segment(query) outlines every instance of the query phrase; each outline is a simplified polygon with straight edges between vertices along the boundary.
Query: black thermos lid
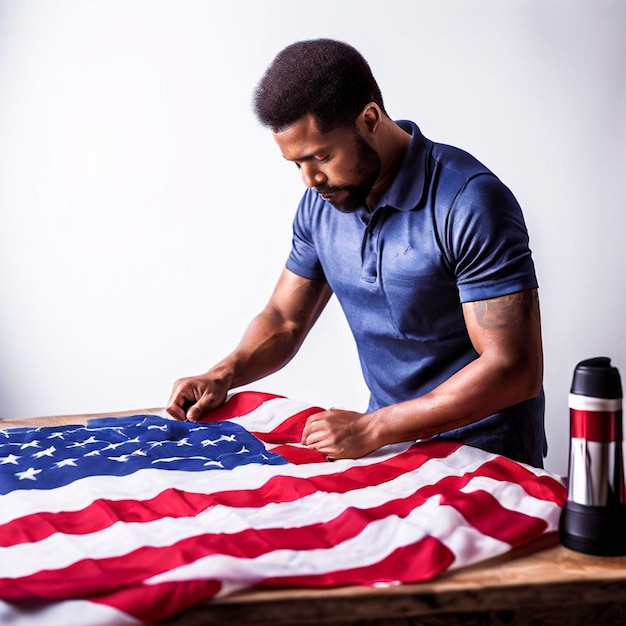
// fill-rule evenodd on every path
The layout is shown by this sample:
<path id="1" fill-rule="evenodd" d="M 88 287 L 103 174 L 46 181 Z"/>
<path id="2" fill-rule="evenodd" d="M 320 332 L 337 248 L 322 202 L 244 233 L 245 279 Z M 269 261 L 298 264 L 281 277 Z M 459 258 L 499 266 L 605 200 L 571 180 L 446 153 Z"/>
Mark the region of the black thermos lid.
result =
<path id="1" fill-rule="evenodd" d="M 618 369 L 612 365 L 609 357 L 596 357 L 582 361 L 577 364 L 574 372 L 571 390 L 572 394 L 608 399 L 615 399 L 622 398 L 622 388 L 620 376 Z"/>

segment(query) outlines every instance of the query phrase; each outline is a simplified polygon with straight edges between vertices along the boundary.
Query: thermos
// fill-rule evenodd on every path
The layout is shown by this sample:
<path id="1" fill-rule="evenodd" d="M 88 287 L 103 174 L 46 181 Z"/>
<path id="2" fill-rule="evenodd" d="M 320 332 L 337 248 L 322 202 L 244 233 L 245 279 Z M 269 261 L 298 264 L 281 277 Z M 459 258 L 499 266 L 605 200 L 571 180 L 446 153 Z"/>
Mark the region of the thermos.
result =
<path id="1" fill-rule="evenodd" d="M 576 366 L 569 396 L 570 428 L 570 438 L 567 500 L 560 519 L 560 538 L 563 545 L 576 551 L 601 556 L 617 556 L 626 555 L 626 498 L 624 470 L 622 410 L 622 386 L 619 372 L 607 357 L 597 357 L 582 361 Z"/>

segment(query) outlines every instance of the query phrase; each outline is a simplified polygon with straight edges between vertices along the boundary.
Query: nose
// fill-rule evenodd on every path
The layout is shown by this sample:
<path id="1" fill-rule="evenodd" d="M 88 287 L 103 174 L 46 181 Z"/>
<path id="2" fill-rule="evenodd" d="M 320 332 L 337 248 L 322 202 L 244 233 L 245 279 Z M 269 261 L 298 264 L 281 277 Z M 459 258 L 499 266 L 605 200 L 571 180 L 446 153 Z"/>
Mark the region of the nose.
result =
<path id="1" fill-rule="evenodd" d="M 304 185 L 308 188 L 312 188 L 326 182 L 326 177 L 323 172 L 319 170 L 315 163 L 306 161 L 300 165 L 300 172 Z"/>

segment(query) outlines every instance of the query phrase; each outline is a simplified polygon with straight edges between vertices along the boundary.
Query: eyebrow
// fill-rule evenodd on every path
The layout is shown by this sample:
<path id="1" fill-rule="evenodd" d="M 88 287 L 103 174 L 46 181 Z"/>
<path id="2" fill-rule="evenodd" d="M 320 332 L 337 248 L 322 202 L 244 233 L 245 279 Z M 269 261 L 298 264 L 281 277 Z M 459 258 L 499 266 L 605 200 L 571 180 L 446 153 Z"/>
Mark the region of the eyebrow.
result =
<path id="1" fill-rule="evenodd" d="M 308 161 L 317 160 L 315 154 L 308 154 L 300 157 L 294 158 L 289 158 L 284 155 L 282 155 L 284 159 L 288 161 L 289 162 L 304 162 Z"/>

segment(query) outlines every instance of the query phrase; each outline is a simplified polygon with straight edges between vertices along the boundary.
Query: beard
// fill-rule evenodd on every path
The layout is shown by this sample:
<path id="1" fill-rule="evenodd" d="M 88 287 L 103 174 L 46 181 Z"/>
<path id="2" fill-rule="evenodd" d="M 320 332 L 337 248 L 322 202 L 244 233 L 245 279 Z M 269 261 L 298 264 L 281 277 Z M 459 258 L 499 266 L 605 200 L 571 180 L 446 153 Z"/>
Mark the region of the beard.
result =
<path id="1" fill-rule="evenodd" d="M 357 152 L 356 157 L 356 169 L 362 180 L 357 184 L 336 186 L 324 185 L 315 187 L 315 191 L 336 208 L 343 213 L 353 213 L 367 205 L 367 199 L 381 171 L 381 161 L 378 154 L 357 132 L 355 135 Z"/>

